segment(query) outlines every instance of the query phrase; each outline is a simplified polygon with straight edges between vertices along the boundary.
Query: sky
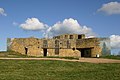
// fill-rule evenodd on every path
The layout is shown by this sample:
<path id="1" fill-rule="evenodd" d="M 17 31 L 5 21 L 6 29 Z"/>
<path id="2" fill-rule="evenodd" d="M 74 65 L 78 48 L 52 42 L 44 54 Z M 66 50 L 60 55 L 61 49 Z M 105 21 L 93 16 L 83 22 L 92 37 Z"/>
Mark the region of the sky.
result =
<path id="1" fill-rule="evenodd" d="M 92 37 L 106 37 L 110 38 L 111 42 L 111 47 L 114 52 L 116 51 L 120 51 L 120 0 L 0 0 L 0 51 L 6 50 L 6 45 L 7 47 L 6 40 L 8 38 L 19 38 L 34 37 L 32 36 L 39 38 L 56 36 L 57 35 L 66 33 L 70 33 L 85 34 L 87 38 Z"/>

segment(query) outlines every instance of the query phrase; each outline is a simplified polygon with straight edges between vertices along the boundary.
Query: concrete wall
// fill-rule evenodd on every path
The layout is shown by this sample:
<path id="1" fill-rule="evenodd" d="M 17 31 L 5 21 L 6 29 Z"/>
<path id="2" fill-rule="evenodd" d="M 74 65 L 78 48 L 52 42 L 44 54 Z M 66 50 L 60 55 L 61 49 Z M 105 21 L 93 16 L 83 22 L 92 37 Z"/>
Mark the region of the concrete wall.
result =
<path id="1" fill-rule="evenodd" d="M 68 49 L 60 49 L 60 53 L 59 56 L 64 57 L 81 57 L 81 55 L 80 51 L 76 50 Z"/>
<path id="2" fill-rule="evenodd" d="M 10 50 L 18 52 L 22 54 L 26 54 L 25 52 L 25 48 L 27 48 L 28 49 L 27 54 L 27 55 L 33 56 L 37 56 L 40 55 L 38 56 L 42 55 L 41 53 L 42 49 L 41 48 L 42 44 L 41 46 L 42 42 L 40 39 L 34 38 L 15 38 L 10 40 L 9 38 L 10 43 L 9 41 L 10 46 L 9 44 L 8 47 L 9 49 L 7 50 Z"/>
<path id="3" fill-rule="evenodd" d="M 91 57 L 96 57 L 96 56 L 98 53 L 101 57 L 101 47 L 99 45 L 100 43 L 98 38 L 90 38 L 86 39 L 80 39 L 76 40 L 76 48 L 82 48 L 80 49 L 89 48 L 91 49 Z"/>
<path id="4" fill-rule="evenodd" d="M 84 34 L 61 34 L 63 35 L 55 36 L 52 38 L 55 39 L 78 39 L 78 35 L 80 35 L 82 40 L 83 38 L 84 40 L 85 36 Z M 72 38 L 71 37 L 72 35 Z"/>
<path id="5" fill-rule="evenodd" d="M 101 55 L 99 56 L 106 54 L 110 54 L 105 52 L 111 51 L 110 50 L 110 44 L 109 46 L 110 41 L 109 39 L 93 38 L 87 38 L 87 40 L 83 34 L 81 39 L 77 39 L 76 38 L 78 38 L 78 36 L 79 35 L 75 34 L 74 33 L 73 38 L 75 38 L 75 39 L 69 39 L 70 35 L 68 35 L 68 39 L 64 37 L 66 36 L 64 35 L 59 35 L 60 39 L 55 39 L 57 38 L 51 39 L 41 39 L 30 37 L 32 38 L 15 38 L 11 39 L 9 37 L 7 41 L 7 46 L 8 50 L 10 50 L 18 52 L 22 54 L 27 54 L 27 55 L 32 56 L 44 56 L 44 49 L 47 49 L 47 56 L 53 56 L 70 57 L 81 57 L 81 56 L 83 53 L 83 49 L 85 50 L 86 48 L 86 50 L 85 53 L 87 50 L 88 49 L 90 49 L 91 53 L 90 54 L 91 56 L 89 57 L 96 57 L 97 54 Z M 59 50 L 59 54 L 55 54 L 55 49 L 58 48 Z M 59 42 L 57 45 L 55 44 L 56 40 Z M 46 41 L 47 45 L 44 44 L 45 40 Z M 27 53 L 26 53 L 26 49 L 27 49 Z"/>

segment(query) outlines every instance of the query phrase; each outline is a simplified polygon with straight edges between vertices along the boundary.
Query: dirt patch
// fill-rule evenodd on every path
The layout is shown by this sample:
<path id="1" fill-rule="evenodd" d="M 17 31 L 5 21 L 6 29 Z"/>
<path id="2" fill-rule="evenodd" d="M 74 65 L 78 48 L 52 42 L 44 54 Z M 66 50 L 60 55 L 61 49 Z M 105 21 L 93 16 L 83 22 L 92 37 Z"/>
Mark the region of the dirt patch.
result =
<path id="1" fill-rule="evenodd" d="M 85 62 L 96 63 L 120 63 L 120 60 L 109 59 L 97 58 L 79 58 L 80 63 L 81 62 Z"/>

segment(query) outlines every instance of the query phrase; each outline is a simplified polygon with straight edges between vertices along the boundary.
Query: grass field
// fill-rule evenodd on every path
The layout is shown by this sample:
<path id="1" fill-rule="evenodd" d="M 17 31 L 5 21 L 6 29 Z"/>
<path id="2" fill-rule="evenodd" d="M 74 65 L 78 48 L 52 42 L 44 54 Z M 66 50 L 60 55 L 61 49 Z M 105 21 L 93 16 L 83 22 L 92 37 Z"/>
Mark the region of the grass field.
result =
<path id="1" fill-rule="evenodd" d="M 109 56 L 102 56 L 101 58 L 113 59 L 115 59 L 120 60 L 120 56 L 116 55 L 117 56 L 111 55 Z"/>
<path id="2" fill-rule="evenodd" d="M 22 58 L 29 57 L 31 56 L 23 55 L 21 54 L 16 52 L 10 51 L 2 51 L 4 52 L 0 52 L 0 57 L 9 58 L 13 58 L 13 57 L 15 58 L 24 57 Z"/>
<path id="3" fill-rule="evenodd" d="M 9 52 L 5 51 L 4 52 L 0 52 L 0 58 L 55 58 L 68 59 L 72 59 L 79 60 L 79 58 L 73 57 L 66 57 L 52 56 L 45 56 L 47 57 L 42 56 L 36 57 L 38 56 L 29 56 L 21 54 L 16 52 L 10 51 Z"/>
<path id="4" fill-rule="evenodd" d="M 47 61 L 29 60 L 0 60 L 0 80 L 120 80 L 120 64 L 101 64 L 85 63 L 73 62 L 55 61 Z"/>

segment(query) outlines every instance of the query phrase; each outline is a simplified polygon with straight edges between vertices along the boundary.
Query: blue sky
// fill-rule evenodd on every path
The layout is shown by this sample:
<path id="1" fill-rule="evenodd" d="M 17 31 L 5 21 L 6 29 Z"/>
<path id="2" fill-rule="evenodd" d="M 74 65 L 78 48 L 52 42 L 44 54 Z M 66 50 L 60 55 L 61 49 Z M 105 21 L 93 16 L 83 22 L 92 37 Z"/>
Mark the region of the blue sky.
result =
<path id="1" fill-rule="evenodd" d="M 2 9 L 0 13 L 0 50 L 6 50 L 6 38 L 26 37 L 34 36 L 39 38 L 44 37 L 43 34 L 43 33 L 46 35 L 52 34 L 50 35 L 56 35 L 67 32 L 69 33 L 74 32 L 75 29 L 72 29 L 75 27 L 78 32 L 76 33 L 85 33 L 84 30 L 88 36 L 107 37 L 114 38 L 111 40 L 115 40 L 119 43 L 114 43 L 118 45 L 114 45 L 115 49 L 120 50 L 120 46 L 117 46 L 120 44 L 120 0 L 0 0 L 0 8 Z M 31 24 L 33 25 L 37 24 L 36 29 L 30 26 L 29 24 L 32 20 L 35 24 Z M 67 25 L 72 24 L 72 25 L 70 28 L 65 26 L 69 26 Z M 113 10 L 118 9 L 117 12 Z M 103 6 L 103 4 L 106 4 L 106 6 Z M 25 27 L 29 25 L 29 29 L 28 27 Z M 110 2 L 111 4 L 111 5 L 109 4 Z M 78 27 L 75 26 L 77 25 Z M 40 27 L 42 26 L 43 28 Z M 77 28 L 80 27 L 79 29 Z M 65 31 L 68 30 L 70 31 Z"/>

